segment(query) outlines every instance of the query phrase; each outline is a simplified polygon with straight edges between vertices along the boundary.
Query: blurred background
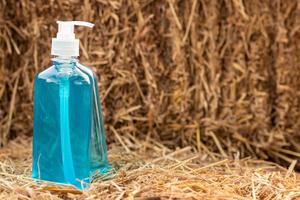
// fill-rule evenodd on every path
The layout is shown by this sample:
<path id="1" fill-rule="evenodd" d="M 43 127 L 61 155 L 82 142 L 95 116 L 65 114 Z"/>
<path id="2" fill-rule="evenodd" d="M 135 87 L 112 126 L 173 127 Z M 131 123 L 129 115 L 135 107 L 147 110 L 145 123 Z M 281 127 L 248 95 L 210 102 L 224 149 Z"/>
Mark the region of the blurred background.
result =
<path id="1" fill-rule="evenodd" d="M 38 0 L 7 1 L 3 0 L 0 4 L 0 145 L 5 146 L 8 141 L 22 135 L 32 136 L 33 83 L 35 75 L 51 65 L 50 46 L 57 29 L 56 20 L 81 20 L 95 23 L 94 29 L 77 28 L 77 37 L 81 40 L 80 52 L 80 61 L 94 70 L 98 76 L 104 110 L 108 144 L 115 142 L 118 137 L 123 137 L 128 146 L 135 137 L 144 140 L 155 140 L 170 148 L 183 147 L 189 145 L 195 146 L 199 152 L 218 152 L 224 157 L 233 157 L 240 158 L 248 156 L 275 161 L 281 164 L 287 164 L 300 157 L 300 92 L 300 2 L 292 0 L 185 0 L 84 0 L 52 1 Z"/>

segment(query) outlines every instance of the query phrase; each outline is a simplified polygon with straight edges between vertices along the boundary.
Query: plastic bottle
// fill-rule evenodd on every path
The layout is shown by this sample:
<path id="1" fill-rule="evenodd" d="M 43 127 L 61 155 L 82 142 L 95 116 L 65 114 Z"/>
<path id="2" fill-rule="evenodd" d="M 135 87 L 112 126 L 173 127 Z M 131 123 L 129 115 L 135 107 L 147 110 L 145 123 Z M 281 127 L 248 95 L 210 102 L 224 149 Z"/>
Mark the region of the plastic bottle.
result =
<path id="1" fill-rule="evenodd" d="M 101 105 L 98 89 L 97 78 L 91 69 L 79 63 L 77 59 L 79 55 L 79 40 L 75 39 L 74 26 L 77 25 L 93 27 L 92 23 L 77 21 L 58 21 L 59 28 L 58 29 L 57 37 L 52 39 L 51 55 L 56 56 L 52 59 L 53 65 L 36 76 L 34 84 L 34 116 L 33 151 L 32 178 L 67 184 L 71 184 L 81 189 L 86 188 L 92 180 L 92 176 L 98 173 L 106 173 L 110 167 L 107 158 L 107 152 Z"/>

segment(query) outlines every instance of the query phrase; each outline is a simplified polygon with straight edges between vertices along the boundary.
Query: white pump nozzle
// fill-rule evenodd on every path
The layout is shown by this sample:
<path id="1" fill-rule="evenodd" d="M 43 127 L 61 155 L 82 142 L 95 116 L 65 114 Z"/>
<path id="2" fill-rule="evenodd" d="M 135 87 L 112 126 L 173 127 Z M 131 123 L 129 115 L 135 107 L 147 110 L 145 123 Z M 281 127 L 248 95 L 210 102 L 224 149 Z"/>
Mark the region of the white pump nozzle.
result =
<path id="1" fill-rule="evenodd" d="M 64 56 L 79 56 L 79 40 L 75 38 L 74 30 L 74 26 L 76 25 L 81 26 L 85 26 L 91 28 L 95 25 L 89 22 L 79 21 L 57 21 L 58 27 L 58 31 L 56 37 L 57 38 L 52 38 L 52 42 L 51 55 Z"/>

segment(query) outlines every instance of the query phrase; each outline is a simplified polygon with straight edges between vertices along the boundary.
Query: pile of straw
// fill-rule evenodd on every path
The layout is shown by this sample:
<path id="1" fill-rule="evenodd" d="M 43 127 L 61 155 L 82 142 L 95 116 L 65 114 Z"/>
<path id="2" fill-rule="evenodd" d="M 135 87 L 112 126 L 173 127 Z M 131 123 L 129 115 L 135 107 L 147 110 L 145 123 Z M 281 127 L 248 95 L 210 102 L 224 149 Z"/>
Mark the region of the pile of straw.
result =
<path id="1" fill-rule="evenodd" d="M 101 177 L 93 183 L 89 189 L 82 192 L 71 187 L 54 185 L 50 183 L 36 183 L 30 179 L 30 162 L 31 158 L 30 143 L 28 138 L 21 137 L 11 142 L 6 147 L 0 150 L 0 198 L 5 199 L 31 199 L 42 200 L 51 199 L 55 200 L 62 199 L 129 199 L 153 200 L 182 199 L 188 199 L 192 200 L 205 199 L 258 199 L 265 200 L 276 199 L 280 200 L 285 199 L 300 199 L 300 175 L 293 172 L 295 161 L 287 170 L 276 164 L 260 160 L 252 160 L 248 158 L 241 160 L 236 160 L 224 159 L 220 161 L 215 160 L 215 157 L 223 156 L 216 154 L 203 154 L 193 153 L 196 149 L 190 146 L 172 151 L 161 144 L 154 141 L 137 141 L 133 142 L 131 147 L 127 146 L 128 152 L 122 147 L 118 146 L 114 146 L 113 151 L 109 151 L 110 160 L 114 167 L 114 172 Z"/>
<path id="2" fill-rule="evenodd" d="M 82 20 L 94 22 L 96 27 L 92 30 L 78 28 L 77 35 L 81 40 L 81 62 L 92 67 L 100 79 L 100 86 L 104 108 L 106 127 L 109 143 L 118 140 L 124 135 L 129 138 L 128 143 L 136 137 L 148 141 L 155 138 L 169 148 L 193 146 L 200 152 L 218 152 L 224 157 L 240 157 L 251 156 L 264 159 L 271 159 L 289 164 L 300 157 L 300 135 L 298 131 L 300 127 L 300 100 L 299 95 L 300 75 L 297 71 L 300 67 L 299 28 L 300 2 L 292 0 L 253 0 L 249 1 L 235 0 L 146 0 L 94 0 L 50 1 L 46 3 L 40 0 L 32 1 L 15 1 L 1 0 L 0 8 L 0 145 L 4 146 L 11 139 L 19 135 L 31 135 L 32 130 L 33 82 L 35 74 L 50 65 L 50 45 L 57 29 L 56 20 Z"/>

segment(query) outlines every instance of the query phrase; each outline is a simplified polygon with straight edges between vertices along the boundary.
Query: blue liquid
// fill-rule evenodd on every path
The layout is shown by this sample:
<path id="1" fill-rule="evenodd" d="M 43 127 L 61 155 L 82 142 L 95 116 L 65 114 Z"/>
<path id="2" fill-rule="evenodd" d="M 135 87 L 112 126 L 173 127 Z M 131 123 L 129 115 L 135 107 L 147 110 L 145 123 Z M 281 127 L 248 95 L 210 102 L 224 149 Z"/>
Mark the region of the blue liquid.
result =
<path id="1" fill-rule="evenodd" d="M 95 173 L 104 173 L 109 171 L 109 165 L 107 159 L 107 154 L 104 129 L 103 125 L 101 105 L 99 99 L 97 81 L 92 71 L 76 62 L 68 62 L 57 60 L 53 66 L 42 72 L 35 78 L 34 95 L 34 124 L 33 147 L 33 161 L 32 174 L 33 178 L 61 183 L 71 184 L 81 189 L 86 188 L 92 179 L 91 176 Z"/>

